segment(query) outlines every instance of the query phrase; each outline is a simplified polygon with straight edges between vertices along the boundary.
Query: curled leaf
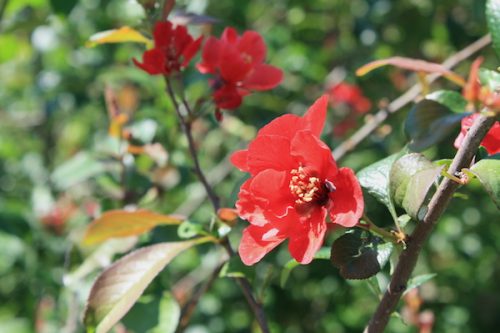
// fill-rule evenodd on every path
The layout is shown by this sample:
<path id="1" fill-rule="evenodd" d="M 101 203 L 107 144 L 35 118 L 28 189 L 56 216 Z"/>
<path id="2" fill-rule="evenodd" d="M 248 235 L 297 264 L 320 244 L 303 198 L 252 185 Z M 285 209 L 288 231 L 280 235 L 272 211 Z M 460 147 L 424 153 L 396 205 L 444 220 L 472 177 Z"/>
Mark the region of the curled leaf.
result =
<path id="1" fill-rule="evenodd" d="M 104 213 L 102 216 L 92 222 L 87 228 L 83 241 L 84 245 L 91 245 L 99 243 L 111 238 L 120 237 L 124 237 L 142 234 L 149 231 L 159 225 L 176 225 L 182 222 L 183 218 L 179 216 L 175 216 L 159 214 L 145 210 L 132 211 L 118 210 L 113 210 Z"/>
<path id="2" fill-rule="evenodd" d="M 442 65 L 421 60 L 403 57 L 392 57 L 385 59 L 377 60 L 369 63 L 357 69 L 356 74 L 358 76 L 363 76 L 375 69 L 383 66 L 390 65 L 404 69 L 416 72 L 433 73 L 438 73 L 442 75 L 451 81 L 461 86 L 465 85 L 465 81 L 462 77 L 455 73 L 449 70 Z"/>
<path id="3" fill-rule="evenodd" d="M 148 45 L 152 45 L 152 41 L 146 37 L 136 30 L 127 26 L 125 26 L 118 29 L 107 30 L 105 31 L 99 32 L 91 36 L 86 44 L 86 47 L 93 47 L 97 45 L 109 43 L 117 43 L 132 42 L 143 43 Z"/>

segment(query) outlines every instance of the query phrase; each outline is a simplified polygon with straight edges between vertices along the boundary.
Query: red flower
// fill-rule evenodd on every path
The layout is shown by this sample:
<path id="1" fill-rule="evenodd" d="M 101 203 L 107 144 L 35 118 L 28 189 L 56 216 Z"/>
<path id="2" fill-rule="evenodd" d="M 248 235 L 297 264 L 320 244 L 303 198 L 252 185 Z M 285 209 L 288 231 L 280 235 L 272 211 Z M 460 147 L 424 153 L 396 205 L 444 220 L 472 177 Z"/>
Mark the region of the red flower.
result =
<path id="1" fill-rule="evenodd" d="M 188 34 L 186 26 L 176 26 L 175 29 L 170 21 L 156 23 L 154 30 L 154 48 L 144 52 L 143 57 L 143 62 L 141 63 L 133 59 L 134 64 L 148 73 L 152 75 L 162 74 L 167 76 L 172 72 L 178 71 L 187 66 L 189 62 L 198 51 L 202 41 L 202 37 L 195 40 Z"/>
<path id="2" fill-rule="evenodd" d="M 364 97 L 361 90 L 358 86 L 349 84 L 344 82 L 342 82 L 330 88 L 330 94 L 333 108 L 342 104 L 346 104 L 350 108 L 356 113 L 361 114 L 365 113 L 369 111 L 371 107 L 371 101 Z"/>
<path id="3" fill-rule="evenodd" d="M 488 132 L 480 144 L 485 148 L 489 155 L 500 153 L 500 122 L 496 121 L 493 126 Z M 455 140 L 454 145 L 457 149 L 461 146 L 466 134 L 472 125 L 474 121 L 479 115 L 475 113 L 471 115 L 462 119 L 461 124 L 461 132 Z"/>
<path id="4" fill-rule="evenodd" d="M 251 177 L 242 185 L 236 205 L 239 216 L 249 221 L 251 225 L 244 230 L 239 250 L 243 262 L 248 265 L 256 263 L 267 253 L 286 239 L 289 239 L 289 251 L 297 261 L 304 264 L 309 263 L 322 244 L 327 227 L 325 219 L 328 215 L 331 222 L 346 227 L 351 227 L 357 224 L 364 208 L 362 192 L 359 184 L 352 170 L 347 168 L 338 168 L 329 149 L 319 138 L 324 125 L 328 100 L 326 95 L 317 100 L 303 117 L 289 114 L 279 117 L 261 129 L 256 137 L 249 145 L 248 149 L 235 152 L 231 158 L 231 162 L 242 171 L 249 172 Z"/>
<path id="5" fill-rule="evenodd" d="M 242 98 L 253 90 L 259 91 L 270 90 L 276 86 L 281 82 L 283 75 L 281 70 L 271 65 L 264 64 L 266 53 L 266 46 L 262 37 L 256 31 L 246 31 L 240 38 L 234 28 L 226 28 L 223 33 L 220 39 L 211 36 L 204 45 L 202 53 L 202 62 L 196 65 L 200 73 L 216 75 L 212 85 L 214 92 L 214 100 L 218 108 L 225 109 L 236 109 L 242 102 Z"/>

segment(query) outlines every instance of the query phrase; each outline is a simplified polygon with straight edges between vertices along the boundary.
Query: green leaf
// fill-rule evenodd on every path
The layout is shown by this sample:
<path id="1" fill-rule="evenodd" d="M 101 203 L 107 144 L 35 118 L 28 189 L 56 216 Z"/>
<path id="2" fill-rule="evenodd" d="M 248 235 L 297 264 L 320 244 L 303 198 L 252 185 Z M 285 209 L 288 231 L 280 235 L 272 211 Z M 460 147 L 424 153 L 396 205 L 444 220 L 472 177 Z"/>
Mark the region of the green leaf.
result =
<path id="1" fill-rule="evenodd" d="M 497 91 L 497 90 L 500 86 L 500 73 L 499 73 L 495 71 L 482 68 L 480 68 L 479 73 L 479 79 L 481 83 L 483 86 L 487 86 L 490 90 L 491 91 Z"/>
<path id="2" fill-rule="evenodd" d="M 280 280 L 280 285 L 283 289 L 284 288 L 291 272 L 294 268 L 300 265 L 300 263 L 293 259 L 288 262 L 285 265 L 281 273 Z M 329 247 L 323 247 L 314 255 L 314 259 L 326 259 L 326 260 L 330 259 L 330 255 L 331 251 Z"/>
<path id="3" fill-rule="evenodd" d="M 488 27 L 491 34 L 493 44 L 493 48 L 494 48 L 498 56 L 500 57 L 500 2 L 497 0 L 487 0 L 486 5 L 486 15 Z"/>
<path id="4" fill-rule="evenodd" d="M 50 4 L 54 12 L 58 13 L 59 14 L 63 14 L 66 16 L 68 15 L 77 3 L 79 1 L 75 0 L 49 0 Z"/>
<path id="5" fill-rule="evenodd" d="M 181 315 L 181 309 L 179 305 L 176 300 L 171 293 L 165 293 L 160 303 L 159 308 L 159 322 L 158 326 L 153 329 L 152 333 L 173 333 L 176 331 Z"/>
<path id="6" fill-rule="evenodd" d="M 447 107 L 451 111 L 458 114 L 465 112 L 467 104 L 467 102 L 460 93 L 454 91 L 448 90 L 439 90 L 425 96 L 425 99 L 432 100 L 441 104 Z"/>
<path id="7" fill-rule="evenodd" d="M 438 274 L 432 273 L 428 274 L 424 274 L 416 276 L 412 278 L 408 281 L 407 287 L 404 293 L 405 294 L 412 289 L 413 289 L 427 282 L 436 276 Z"/>
<path id="8" fill-rule="evenodd" d="M 406 120 L 404 128 L 406 135 L 410 139 L 409 148 L 414 151 L 420 152 L 442 141 L 450 135 L 458 133 L 457 129 L 460 123 L 462 118 L 466 117 L 470 113 L 456 113 L 451 111 L 460 109 L 460 103 L 456 97 L 450 97 L 451 95 L 447 93 L 445 94 L 442 93 L 431 97 L 440 100 L 425 99 L 417 103 L 410 111 Z M 440 103 L 446 98 L 446 104 Z"/>
<path id="9" fill-rule="evenodd" d="M 86 308 L 84 318 L 85 325 L 90 328 L 95 327 L 95 333 L 104 333 L 109 331 L 128 311 L 137 300 L 151 282 L 157 275 L 169 262 L 183 251 L 197 244 L 207 241 L 209 239 L 203 238 L 194 240 L 181 242 L 161 243 L 139 249 L 120 259 L 102 273 L 97 279 L 91 289 Z"/>
<path id="10" fill-rule="evenodd" d="M 339 268 L 341 276 L 347 279 L 366 279 L 373 276 L 378 273 L 388 260 L 393 248 L 392 244 L 379 244 L 380 239 L 375 237 L 365 237 L 362 232 L 348 233 L 338 238 L 333 244 L 331 250 L 331 261 L 333 265 Z"/>
<path id="11" fill-rule="evenodd" d="M 416 153 L 412 153 L 402 157 L 395 162 L 390 172 L 390 190 L 394 203 L 404 208 L 408 214 L 413 218 L 418 219 L 420 209 L 424 203 L 431 186 L 434 184 L 436 179 L 440 174 L 442 167 L 436 166 L 422 155 Z"/>
<path id="12" fill-rule="evenodd" d="M 357 177 L 362 187 L 370 194 L 375 197 L 378 201 L 387 206 L 394 219 L 396 219 L 396 214 L 394 205 L 391 199 L 389 187 L 389 175 L 392 165 L 401 153 L 397 153 L 383 159 L 361 170 L 357 173 Z"/>
<path id="13" fill-rule="evenodd" d="M 54 170 L 51 176 L 51 179 L 55 185 L 60 190 L 65 190 L 72 186 L 104 172 L 105 168 L 103 164 L 88 153 L 84 152 L 80 152 L 69 160 L 64 163 Z"/>
<path id="14" fill-rule="evenodd" d="M 472 166 L 470 170 L 479 180 L 497 207 L 500 209 L 500 154 L 496 154 L 481 160 Z"/>

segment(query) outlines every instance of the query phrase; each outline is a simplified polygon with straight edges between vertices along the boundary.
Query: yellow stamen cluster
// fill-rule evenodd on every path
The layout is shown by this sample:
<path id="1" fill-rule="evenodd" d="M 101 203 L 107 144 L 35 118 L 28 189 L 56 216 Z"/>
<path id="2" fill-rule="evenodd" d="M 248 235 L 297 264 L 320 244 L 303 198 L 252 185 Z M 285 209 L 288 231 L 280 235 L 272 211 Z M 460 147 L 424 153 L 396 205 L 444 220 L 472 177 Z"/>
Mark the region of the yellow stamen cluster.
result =
<path id="1" fill-rule="evenodd" d="M 320 179 L 316 177 L 309 177 L 302 166 L 297 169 L 293 169 L 291 172 L 292 177 L 289 186 L 291 193 L 295 195 L 298 198 L 294 201 L 297 203 L 307 203 L 312 201 L 315 197 L 320 189 Z"/>

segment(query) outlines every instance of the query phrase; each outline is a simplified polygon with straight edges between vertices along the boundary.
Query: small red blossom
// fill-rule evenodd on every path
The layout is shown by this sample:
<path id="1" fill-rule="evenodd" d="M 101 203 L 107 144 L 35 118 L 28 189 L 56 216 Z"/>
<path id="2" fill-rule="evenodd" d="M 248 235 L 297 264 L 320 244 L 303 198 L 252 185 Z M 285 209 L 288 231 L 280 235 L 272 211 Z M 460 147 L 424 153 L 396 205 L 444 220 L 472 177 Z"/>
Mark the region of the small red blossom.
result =
<path id="1" fill-rule="evenodd" d="M 485 148 L 489 155 L 500 153 L 500 122 L 496 121 L 492 127 L 488 132 L 480 144 Z M 477 112 L 471 115 L 462 119 L 461 124 L 461 131 L 457 138 L 455 139 L 454 146 L 458 149 L 461 145 L 467 133 L 472 125 L 473 125 L 474 121 L 479 115 Z"/>
<path id="2" fill-rule="evenodd" d="M 236 207 L 239 216 L 252 224 L 244 230 L 239 250 L 242 261 L 247 265 L 251 265 L 259 261 L 266 254 L 286 239 L 289 240 L 289 250 L 293 258 L 303 264 L 309 263 L 322 245 L 327 227 L 325 220 L 328 216 L 331 223 L 346 227 L 351 227 L 357 224 L 364 208 L 364 203 L 361 188 L 352 170 L 348 168 L 338 168 L 330 150 L 319 138 L 325 122 L 328 99 L 326 95 L 315 102 L 303 117 L 289 114 L 279 117 L 261 129 L 254 140 L 249 144 L 248 149 L 237 151 L 231 157 L 231 162 L 242 171 L 249 172 L 251 177 L 241 187 Z"/>
<path id="3" fill-rule="evenodd" d="M 282 81 L 283 75 L 281 70 L 273 66 L 264 63 L 266 55 L 266 46 L 261 35 L 254 31 L 246 31 L 240 37 L 234 28 L 229 27 L 225 29 L 220 39 L 211 37 L 207 40 L 202 51 L 202 61 L 196 66 L 201 73 L 214 75 L 215 77 L 212 83 L 214 102 L 219 109 L 235 109 L 241 105 L 243 97 L 254 91 L 262 91 L 269 90 L 275 87 Z"/>
<path id="4" fill-rule="evenodd" d="M 143 57 L 143 62 L 141 63 L 135 59 L 133 59 L 134 64 L 148 73 L 152 75 L 157 75 L 159 74 L 168 75 L 173 72 L 179 71 L 187 66 L 189 62 L 198 51 L 201 45 L 202 36 L 195 40 L 189 34 L 185 26 L 178 26 L 174 27 L 172 23 L 168 21 L 165 21 L 156 23 L 153 34 L 154 36 L 154 48 L 144 52 Z"/>
<path id="5" fill-rule="evenodd" d="M 492 91 L 486 86 L 482 86 L 479 79 L 479 72 L 480 66 L 483 61 L 483 57 L 479 57 L 472 63 L 471 67 L 468 80 L 463 89 L 462 95 L 469 103 L 469 109 L 473 110 L 476 108 L 483 106 L 497 112 L 500 110 L 500 94 L 496 91 Z"/>
<path id="6" fill-rule="evenodd" d="M 342 104 L 346 104 L 354 112 L 359 114 L 363 114 L 369 111 L 371 107 L 371 101 L 364 96 L 363 95 L 361 90 L 358 86 L 349 84 L 344 82 L 342 82 L 330 88 L 329 92 L 331 97 L 331 102 L 333 107 L 336 107 Z"/>

